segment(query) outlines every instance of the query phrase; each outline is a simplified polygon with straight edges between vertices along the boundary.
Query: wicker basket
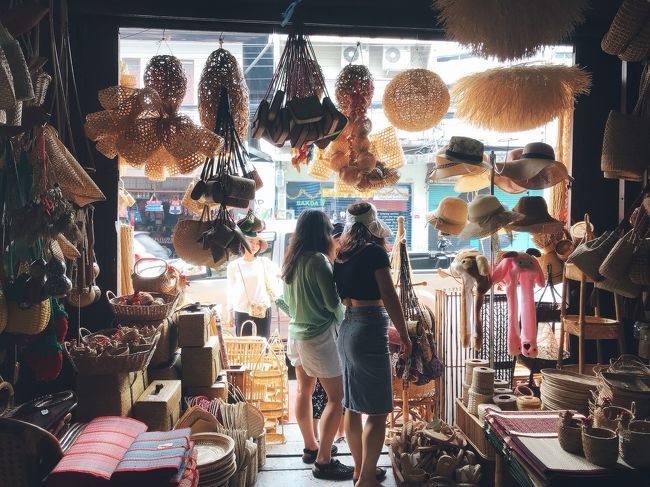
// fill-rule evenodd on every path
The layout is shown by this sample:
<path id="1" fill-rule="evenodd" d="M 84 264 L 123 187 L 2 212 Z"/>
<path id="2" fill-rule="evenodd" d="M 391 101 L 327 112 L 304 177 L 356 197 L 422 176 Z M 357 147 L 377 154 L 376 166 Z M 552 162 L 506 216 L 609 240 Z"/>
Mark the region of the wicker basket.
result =
<path id="1" fill-rule="evenodd" d="M 114 293 L 109 290 L 106 294 L 110 304 L 119 322 L 127 321 L 130 322 L 162 320 L 167 318 L 174 312 L 178 296 L 156 293 L 151 293 L 154 298 L 162 297 L 166 304 L 161 305 L 139 306 L 120 304 L 119 301 L 120 297 L 116 297 Z"/>
<path id="2" fill-rule="evenodd" d="M 618 460 L 618 449 L 619 441 L 618 434 L 612 430 L 601 428 L 595 428 L 583 427 L 582 432 L 582 445 L 585 456 L 588 461 L 596 465 L 606 467 L 612 466 L 616 464 Z"/>
<path id="3" fill-rule="evenodd" d="M 51 304 L 49 298 L 38 304 L 34 304 L 29 308 L 24 310 L 19 308 L 18 304 L 13 301 L 7 301 L 7 319 L 6 326 L 4 331 L 10 333 L 15 333 L 27 335 L 36 335 L 42 332 L 47 326 L 49 322 L 51 313 Z"/>
<path id="4" fill-rule="evenodd" d="M 580 455 L 583 453 L 581 423 L 578 419 L 571 419 L 569 425 L 563 424 L 563 420 L 561 417 L 558 421 L 558 439 L 562 449 L 568 452 Z"/>
<path id="5" fill-rule="evenodd" d="M 614 430 L 618 429 L 618 417 L 624 414 L 628 414 L 632 419 L 634 415 L 630 409 L 617 406 L 606 406 L 604 407 L 596 406 L 593 412 L 594 426 L 607 429 Z"/>
<path id="6" fill-rule="evenodd" d="M 624 461 L 635 468 L 650 468 L 650 421 L 631 421 L 628 427 L 619 429 L 620 437 L 620 453 Z"/>
<path id="7" fill-rule="evenodd" d="M 261 469 L 265 465 L 266 461 L 266 432 L 264 431 L 258 436 L 253 438 L 254 443 L 258 446 L 257 452 L 257 456 L 258 468 Z"/>
<path id="8" fill-rule="evenodd" d="M 95 357 L 79 356 L 73 357 L 70 353 L 71 344 L 66 341 L 64 349 L 65 353 L 76 372 L 81 375 L 103 375 L 132 372 L 143 370 L 147 368 L 152 357 L 155 352 L 158 341 L 161 335 L 159 330 L 150 342 L 141 346 L 136 352 L 128 354 L 115 356 L 105 356 Z"/>

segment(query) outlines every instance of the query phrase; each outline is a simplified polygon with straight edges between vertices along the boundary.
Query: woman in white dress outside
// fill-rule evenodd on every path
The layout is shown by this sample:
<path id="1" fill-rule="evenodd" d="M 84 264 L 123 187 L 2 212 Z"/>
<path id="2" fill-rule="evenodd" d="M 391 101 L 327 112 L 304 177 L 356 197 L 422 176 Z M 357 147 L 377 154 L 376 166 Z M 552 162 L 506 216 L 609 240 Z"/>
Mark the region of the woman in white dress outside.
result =
<path id="1" fill-rule="evenodd" d="M 269 248 L 267 242 L 256 234 L 252 233 L 246 236 L 251 252 L 242 247 L 242 256 L 230 262 L 227 267 L 228 303 L 228 325 L 231 329 L 234 325 L 237 337 L 242 335 L 242 324 L 250 319 L 256 324 L 258 336 L 262 336 L 268 339 L 271 331 L 272 313 L 271 305 L 274 297 L 279 295 L 281 282 L 279 279 L 280 269 L 268 258 L 261 255 Z M 250 335 L 251 326 L 244 328 L 244 334 Z"/>

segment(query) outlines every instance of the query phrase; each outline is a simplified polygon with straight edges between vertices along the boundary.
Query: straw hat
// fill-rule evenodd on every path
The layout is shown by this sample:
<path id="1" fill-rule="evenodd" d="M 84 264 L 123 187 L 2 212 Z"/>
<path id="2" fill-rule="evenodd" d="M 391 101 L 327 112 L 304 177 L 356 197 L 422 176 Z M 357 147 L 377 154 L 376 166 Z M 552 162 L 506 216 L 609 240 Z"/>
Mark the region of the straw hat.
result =
<path id="1" fill-rule="evenodd" d="M 452 136 L 448 145 L 439 150 L 436 154 L 435 163 L 435 167 L 429 176 L 429 180 L 434 180 L 463 175 L 468 174 L 477 174 L 485 171 L 487 158 L 484 153 L 484 145 L 479 141 L 468 137 Z"/>
<path id="2" fill-rule="evenodd" d="M 490 186 L 490 172 L 486 170 L 480 173 L 474 174 L 469 174 L 461 175 L 454 185 L 454 191 L 457 193 L 464 193 L 480 191 Z"/>
<path id="3" fill-rule="evenodd" d="M 546 200 L 540 196 L 523 196 L 517 203 L 512 210 L 525 216 L 521 219 L 514 222 L 509 226 L 511 230 L 520 232 L 539 233 L 554 233 L 561 230 L 564 224 L 560 221 L 553 218 L 548 212 Z"/>
<path id="4" fill-rule="evenodd" d="M 468 212 L 469 222 L 464 229 L 458 236 L 463 239 L 480 238 L 489 236 L 496 232 L 500 229 L 522 218 L 524 215 L 511 211 L 507 211 L 496 197 L 492 195 L 478 195 L 468 206 Z"/>
<path id="5" fill-rule="evenodd" d="M 549 251 L 551 252 L 543 253 L 540 257 L 536 257 L 545 276 L 547 276 L 548 268 L 550 265 L 551 284 L 559 284 L 563 278 L 564 262 L 559 258 L 555 251 Z"/>
<path id="6" fill-rule="evenodd" d="M 465 200 L 455 197 L 445 197 L 440 202 L 437 209 L 427 214 L 426 219 L 433 227 L 445 233 L 452 235 L 458 235 L 463 229 L 467 223 L 468 211 L 468 206 Z"/>
<path id="7" fill-rule="evenodd" d="M 511 194 L 519 194 L 527 191 L 528 189 L 519 185 L 511 179 L 499 173 L 501 171 L 504 164 L 496 163 L 497 170 L 495 173 L 495 185 L 504 192 Z M 506 156 L 505 163 L 520 159 L 523 152 L 522 147 L 508 152 Z"/>
<path id="8" fill-rule="evenodd" d="M 268 244 L 265 239 L 261 238 L 256 232 L 247 232 L 249 233 L 244 233 L 245 237 L 250 240 L 255 240 L 259 242 L 260 247 L 258 251 L 257 251 L 255 255 L 257 256 L 262 254 L 268 250 Z"/>
<path id="9" fill-rule="evenodd" d="M 549 122 L 568 110 L 573 110 L 576 96 L 588 93 L 591 83 L 591 75 L 577 66 L 545 65 L 516 65 L 508 67 L 500 67 L 472 74 L 459 79 L 453 86 L 452 95 L 456 108 L 455 116 L 481 128 L 503 132 L 523 131 L 535 128 Z"/>
<path id="10" fill-rule="evenodd" d="M 519 186 L 529 189 L 542 189 L 551 187 L 559 183 L 564 180 L 570 179 L 566 166 L 562 162 L 555 160 L 555 154 L 553 149 L 550 145 L 539 142 L 527 144 L 524 148 L 520 158 L 505 163 L 500 173 L 501 176 L 508 178 L 514 182 Z"/>

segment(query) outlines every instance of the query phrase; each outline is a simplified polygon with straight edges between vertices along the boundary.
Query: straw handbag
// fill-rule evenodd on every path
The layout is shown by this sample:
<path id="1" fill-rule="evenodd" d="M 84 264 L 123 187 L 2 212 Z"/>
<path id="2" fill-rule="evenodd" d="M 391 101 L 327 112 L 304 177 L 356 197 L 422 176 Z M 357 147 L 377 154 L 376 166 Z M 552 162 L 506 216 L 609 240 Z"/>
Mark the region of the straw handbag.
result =
<path id="1" fill-rule="evenodd" d="M 639 209 L 640 213 L 636 219 L 633 229 L 629 231 L 616 243 L 599 268 L 599 272 L 606 278 L 614 280 L 619 280 L 624 278 L 628 273 L 634 256 L 644 237 L 648 231 L 648 216 L 644 209 Z"/>
<path id="2" fill-rule="evenodd" d="M 144 258 L 137 261 L 133 269 L 132 278 L 134 289 L 140 291 L 144 291 L 175 295 L 179 293 L 180 278 L 180 274 L 178 270 L 168 265 L 164 260 L 156 258 Z M 149 275 L 145 275 L 145 271 L 149 271 Z"/>
<path id="3" fill-rule="evenodd" d="M 29 309 L 21 309 L 16 302 L 10 301 L 8 303 L 7 323 L 5 332 L 29 335 L 36 335 L 42 332 L 48 325 L 51 313 L 51 304 L 49 298 L 38 304 L 33 304 Z"/>
<path id="4" fill-rule="evenodd" d="M 650 96 L 650 70 L 646 64 L 641 77 L 638 100 L 632 113 L 628 114 L 611 111 L 606 124 L 603 139 L 603 146 L 601 160 L 601 168 L 605 178 L 622 179 L 633 181 L 641 181 L 645 170 L 648 166 L 647 159 L 641 156 L 650 152 L 650 140 L 646 135 L 650 129 L 650 109 L 648 97 Z"/>
<path id="5" fill-rule="evenodd" d="M 205 209 L 200 220 L 182 220 L 177 223 L 174 229 L 172 239 L 173 245 L 178 256 L 185 261 L 189 263 L 201 266 L 207 266 L 214 265 L 214 261 L 211 253 L 209 249 L 204 249 L 201 240 L 202 234 L 210 229 L 211 225 L 207 218 L 208 213 Z"/>
<path id="6" fill-rule="evenodd" d="M 650 15 L 650 6 L 646 0 L 625 0 L 621 5 L 616 14 L 608 31 L 601 41 L 601 49 L 608 54 L 617 55 L 622 61 L 635 62 L 646 60 L 650 52 L 649 42 L 650 38 L 650 24 L 648 16 Z"/>
<path id="7" fill-rule="evenodd" d="M 633 283 L 645 286 L 650 286 L 650 238 L 644 238 L 639 244 L 632 259 L 629 270 L 629 275 L 630 279 Z"/>
<path id="8" fill-rule="evenodd" d="M 575 264 L 581 271 L 594 281 L 598 281 L 603 278 L 599 273 L 600 266 L 618 240 L 618 231 L 606 231 L 600 236 L 588 241 L 579 244 L 569 257 L 567 262 Z"/>

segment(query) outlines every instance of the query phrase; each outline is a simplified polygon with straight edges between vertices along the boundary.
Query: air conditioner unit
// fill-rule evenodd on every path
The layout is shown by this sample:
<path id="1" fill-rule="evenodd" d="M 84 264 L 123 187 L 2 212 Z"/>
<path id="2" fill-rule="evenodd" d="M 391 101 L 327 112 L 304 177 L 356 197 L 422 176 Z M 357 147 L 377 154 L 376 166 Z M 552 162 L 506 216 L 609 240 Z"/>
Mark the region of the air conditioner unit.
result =
<path id="1" fill-rule="evenodd" d="M 385 70 L 403 70 L 409 68 L 411 61 L 411 52 L 410 47 L 400 46 L 384 46 L 383 49 L 382 68 Z"/>
<path id="2" fill-rule="evenodd" d="M 358 49 L 356 45 L 350 45 L 346 46 L 341 46 L 341 67 L 344 67 L 350 64 L 369 64 L 369 54 L 367 46 L 361 45 Z"/>

